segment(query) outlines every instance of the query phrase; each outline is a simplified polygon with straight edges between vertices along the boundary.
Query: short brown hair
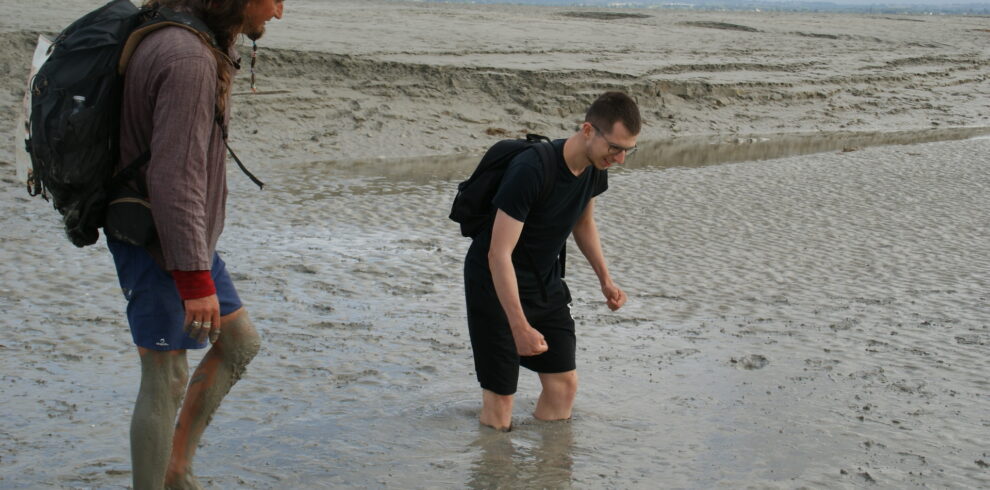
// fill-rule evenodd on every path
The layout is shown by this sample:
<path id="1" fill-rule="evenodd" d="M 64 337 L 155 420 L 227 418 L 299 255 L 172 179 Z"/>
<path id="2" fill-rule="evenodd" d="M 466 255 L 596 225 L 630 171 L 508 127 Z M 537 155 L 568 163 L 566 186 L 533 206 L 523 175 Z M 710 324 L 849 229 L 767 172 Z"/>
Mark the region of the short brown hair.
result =
<path id="1" fill-rule="evenodd" d="M 585 121 L 590 123 L 602 131 L 611 131 L 616 121 L 621 121 L 627 130 L 633 135 L 638 135 L 641 129 L 641 120 L 639 110 L 636 102 L 623 92 L 604 92 L 595 100 L 589 108 L 585 117 Z"/>

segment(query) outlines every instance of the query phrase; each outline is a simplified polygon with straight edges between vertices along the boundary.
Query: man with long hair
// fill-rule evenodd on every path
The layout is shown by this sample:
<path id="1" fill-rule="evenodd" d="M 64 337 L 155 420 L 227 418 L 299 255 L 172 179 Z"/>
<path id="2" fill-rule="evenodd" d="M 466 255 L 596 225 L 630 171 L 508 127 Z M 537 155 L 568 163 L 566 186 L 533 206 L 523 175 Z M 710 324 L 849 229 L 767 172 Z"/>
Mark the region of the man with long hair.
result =
<path id="1" fill-rule="evenodd" d="M 557 162 L 552 175 L 546 176 L 539 156 L 533 148 L 522 153 L 510 162 L 492 203 L 497 210 L 491 227 L 475 237 L 467 254 L 464 268 L 468 323 L 477 378 L 483 390 L 480 423 L 501 430 L 509 430 L 520 365 L 537 373 L 543 387 L 533 414 L 539 420 L 569 420 L 577 390 L 575 325 L 569 307 L 571 297 L 562 277 L 561 251 L 570 234 L 598 277 L 606 305 L 613 311 L 623 306 L 627 296 L 612 280 L 605 261 L 594 216 L 595 198 L 607 189 L 607 168 L 623 162 L 634 151 L 641 124 L 638 106 L 629 96 L 619 92 L 605 92 L 591 104 L 576 134 L 553 142 Z M 553 180 L 553 188 L 545 198 L 539 198 L 545 177 Z"/>
<path id="2" fill-rule="evenodd" d="M 127 304 L 127 317 L 141 362 L 141 383 L 130 428 L 133 480 L 135 489 L 200 488 L 192 473 L 191 462 L 202 434 L 222 401 L 260 348 L 260 339 L 237 294 L 225 265 L 215 250 L 224 223 L 226 198 L 225 143 L 231 83 L 237 65 L 235 44 L 240 34 L 255 40 L 263 35 L 266 21 L 282 16 L 283 0 L 162 0 L 146 2 L 145 7 L 165 7 L 197 17 L 211 30 L 217 45 L 211 45 L 200 33 L 177 26 L 163 27 L 145 36 L 129 60 L 125 74 L 121 118 L 120 170 L 147 152 L 151 156 L 131 184 L 146 190 L 157 236 L 150 244 L 139 246 L 107 237 Z M 185 351 L 211 345 L 190 379 Z"/>

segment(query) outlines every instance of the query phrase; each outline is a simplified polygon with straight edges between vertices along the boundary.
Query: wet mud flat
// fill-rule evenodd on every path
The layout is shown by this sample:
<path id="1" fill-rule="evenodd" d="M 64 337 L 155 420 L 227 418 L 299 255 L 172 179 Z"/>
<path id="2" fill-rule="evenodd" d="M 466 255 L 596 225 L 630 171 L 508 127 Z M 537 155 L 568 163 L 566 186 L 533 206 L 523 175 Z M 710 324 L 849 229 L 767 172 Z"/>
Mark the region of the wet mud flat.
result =
<path id="1" fill-rule="evenodd" d="M 872 16 L 669 11 L 630 17 L 622 10 L 549 9 L 407 2 L 293 0 L 285 21 L 272 24 L 262 44 L 258 96 L 248 95 L 246 75 L 235 86 L 233 147 L 270 186 L 260 193 L 232 169 L 228 225 L 220 247 L 266 344 L 207 432 L 195 471 L 212 488 L 455 487 L 681 487 L 990 487 L 988 368 L 987 139 L 878 148 L 873 145 L 965 138 L 989 124 L 985 19 L 949 16 L 882 18 Z M 572 422 L 540 425 L 529 417 L 539 389 L 533 375 L 521 379 L 514 431 L 504 435 L 477 427 L 479 398 L 463 316 L 461 261 L 468 244 L 446 217 L 455 182 L 465 176 L 478 152 L 496 139 L 534 132 L 569 135 L 587 104 L 604 89 L 623 89 L 637 97 L 647 121 L 639 161 L 615 172 L 596 210 L 613 273 L 632 299 L 620 313 L 607 313 L 588 268 L 575 257 L 568 270 L 579 332 L 581 391 Z M 5 319 L 0 334 L 0 488 L 124 488 L 131 482 L 127 433 L 139 372 L 109 254 L 102 245 L 78 251 L 62 239 L 51 207 L 27 197 L 13 177 L 11 147 L 0 144 L 0 311 Z M 0 134 L 11 134 L 36 35 L 55 32 L 92 7 L 90 0 L 39 0 L 10 6 L 9 21 L 0 21 L 0 63 L 10 75 L 0 78 Z M 573 48 L 574 31 L 584 33 L 585 46 Z"/>
<path id="2" fill-rule="evenodd" d="M 598 221 L 613 274 L 631 297 L 623 311 L 607 312 L 589 267 L 574 253 L 567 272 L 579 334 L 578 362 L 582 385 L 572 422 L 543 424 L 529 417 L 539 391 L 534 375 L 522 373 L 513 432 L 497 433 L 477 426 L 478 395 L 464 319 L 460 266 L 468 244 L 446 216 L 456 180 L 376 176 L 313 163 L 260 166 L 259 173 L 270 185 L 260 193 L 232 169 L 229 219 L 220 249 L 265 340 L 261 353 L 231 394 L 204 438 L 195 472 L 213 488 L 441 487 L 654 487 L 705 488 L 718 487 L 983 487 L 990 484 L 988 385 L 990 230 L 986 225 L 990 180 L 985 168 L 990 139 L 975 140 L 877 147 L 714 166 L 665 168 L 646 164 L 612 172 L 609 191 L 597 202 Z M 5 488 L 124 487 L 130 483 L 127 431 L 139 375 L 109 254 L 102 246 L 77 250 L 61 238 L 52 210 L 7 179 L 0 193 L 1 259 L 0 397 L 6 420 L 0 431 L 0 486 Z"/>

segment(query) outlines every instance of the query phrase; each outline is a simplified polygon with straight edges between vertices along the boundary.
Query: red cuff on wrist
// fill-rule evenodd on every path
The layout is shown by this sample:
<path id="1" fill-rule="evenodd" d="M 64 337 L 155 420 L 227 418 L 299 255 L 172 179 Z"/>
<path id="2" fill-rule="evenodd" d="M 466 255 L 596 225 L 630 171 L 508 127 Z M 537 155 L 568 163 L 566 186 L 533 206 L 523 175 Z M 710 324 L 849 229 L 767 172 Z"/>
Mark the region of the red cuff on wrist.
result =
<path id="1" fill-rule="evenodd" d="M 175 282 L 180 296 L 182 300 L 186 300 L 197 299 L 213 295 L 217 292 L 209 270 L 195 271 L 182 271 L 176 270 L 171 272 L 173 278 Z"/>

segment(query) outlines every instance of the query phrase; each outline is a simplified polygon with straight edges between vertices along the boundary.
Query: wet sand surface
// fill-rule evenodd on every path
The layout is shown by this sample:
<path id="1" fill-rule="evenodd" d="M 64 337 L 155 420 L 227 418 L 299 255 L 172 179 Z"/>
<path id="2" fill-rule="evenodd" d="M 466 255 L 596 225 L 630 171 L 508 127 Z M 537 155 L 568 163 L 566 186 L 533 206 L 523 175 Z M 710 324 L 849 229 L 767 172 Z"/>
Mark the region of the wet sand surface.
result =
<path id="1" fill-rule="evenodd" d="M 548 89 L 549 101 L 527 106 L 452 85 L 447 116 L 436 95 L 414 95 L 436 83 L 434 68 L 478 84 L 475 65 L 508 70 L 528 59 L 501 45 L 491 27 L 479 29 L 482 48 L 471 48 L 466 36 L 434 49 L 441 30 L 421 29 L 442 19 L 449 34 L 494 21 L 524 22 L 498 8 L 293 0 L 285 21 L 270 28 L 279 74 L 262 74 L 264 84 L 287 93 L 238 97 L 234 148 L 269 185 L 260 192 L 231 165 L 228 223 L 219 247 L 265 344 L 206 432 L 194 470 L 208 488 L 470 487 L 532 488 L 851 488 L 990 487 L 989 288 L 990 138 L 890 146 L 870 145 L 964 138 L 984 133 L 988 103 L 986 39 L 966 37 L 977 19 L 909 18 L 889 21 L 909 32 L 853 16 L 762 16 L 672 13 L 637 29 L 683 39 L 683 28 L 711 34 L 714 44 L 673 48 L 657 73 L 681 73 L 679 58 L 702 60 L 751 32 L 722 25 L 755 26 L 785 54 L 822 63 L 819 74 L 794 67 L 794 86 L 732 81 L 738 74 L 710 71 L 690 83 L 724 82 L 776 92 L 827 78 L 841 88 L 831 95 L 801 99 L 712 98 L 711 93 L 660 102 L 638 91 L 648 123 L 638 160 L 610 173 L 610 189 L 595 206 L 611 273 L 631 298 L 620 312 L 607 311 L 591 271 L 571 243 L 567 279 L 574 297 L 581 387 L 572 422 L 542 424 L 531 419 L 539 388 L 534 374 L 522 372 L 512 433 L 479 428 L 480 391 L 475 380 L 463 309 L 462 262 L 468 243 L 446 217 L 457 181 L 466 176 L 477 157 L 464 156 L 503 136 L 493 129 L 523 126 L 563 137 L 580 114 L 531 109 L 559 106 L 576 79 L 587 80 L 575 102 L 612 84 L 636 90 L 642 84 L 589 69 Z M 123 314 L 124 304 L 105 244 L 77 250 L 63 238 L 55 212 L 16 182 L 10 149 L 0 152 L 0 311 L 4 319 L 0 335 L 0 488 L 121 488 L 131 484 L 127 430 L 141 370 Z M 22 23 L 0 25 L 0 41 L 25 56 L 3 55 L 10 72 L 0 103 L 12 112 L 33 35 L 57 27 L 84 10 L 80 1 L 58 11 L 47 0 L 13 7 Z M 512 77 L 559 77 L 568 70 L 586 70 L 587 53 L 616 48 L 603 37 L 568 52 L 564 45 L 574 31 L 531 34 L 546 46 Z M 804 39 L 846 46 L 847 59 L 888 66 L 890 77 L 853 83 L 865 68 L 796 44 Z M 818 111 L 847 97 L 871 98 L 897 114 L 851 108 L 828 120 Z M 648 72 L 639 50 L 621 56 L 609 50 L 600 56 L 624 61 L 613 73 Z M 345 23 L 373 16 L 375 9 L 384 19 L 409 18 L 401 30 L 384 21 L 348 31 Z M 710 121 L 739 126 L 740 114 L 765 114 L 737 131 L 709 129 Z M 472 119 L 471 111 L 507 106 L 520 114 Z M 588 27 L 596 19 L 555 14 L 547 22 Z M 666 109 L 683 131 L 655 123 Z M 917 59 L 912 49 L 936 53 L 913 64 L 894 59 Z M 787 32 L 830 33 L 836 38 L 781 35 Z M 902 93 L 910 84 L 917 100 L 876 94 Z M 400 129 L 409 132 L 406 147 L 392 144 Z M 327 2 L 341 15 L 316 18 Z M 550 57 L 562 64 L 536 71 Z M 762 64 L 776 58 L 758 50 Z"/>
<path id="2" fill-rule="evenodd" d="M 599 223 L 614 275 L 631 296 L 628 306 L 614 314 L 603 307 L 590 269 L 575 256 L 568 270 L 579 334 L 579 370 L 583 383 L 572 422 L 546 424 L 530 418 L 539 388 L 531 372 L 522 376 L 513 432 L 507 434 L 481 429 L 476 421 L 479 400 L 463 316 L 460 265 L 467 243 L 444 216 L 455 182 L 340 175 L 330 180 L 321 166 L 292 165 L 264 170 L 271 186 L 260 194 L 244 179 L 232 179 L 232 212 L 221 250 L 266 341 L 261 352 L 208 431 L 196 470 L 205 482 L 218 488 L 373 486 L 415 487 L 645 487 L 780 486 L 982 487 L 990 483 L 985 442 L 990 436 L 987 372 L 988 318 L 988 176 L 984 167 L 989 138 L 689 168 L 646 168 L 614 171 L 610 191 L 599 200 Z M 7 325 L 0 341 L 5 417 L 2 436 L 3 487 L 124 486 L 130 481 L 125 437 L 138 373 L 109 256 L 102 246 L 81 250 L 49 238 L 60 233 L 47 210 L 9 186 L 3 190 L 5 242 L 3 310 Z"/>

